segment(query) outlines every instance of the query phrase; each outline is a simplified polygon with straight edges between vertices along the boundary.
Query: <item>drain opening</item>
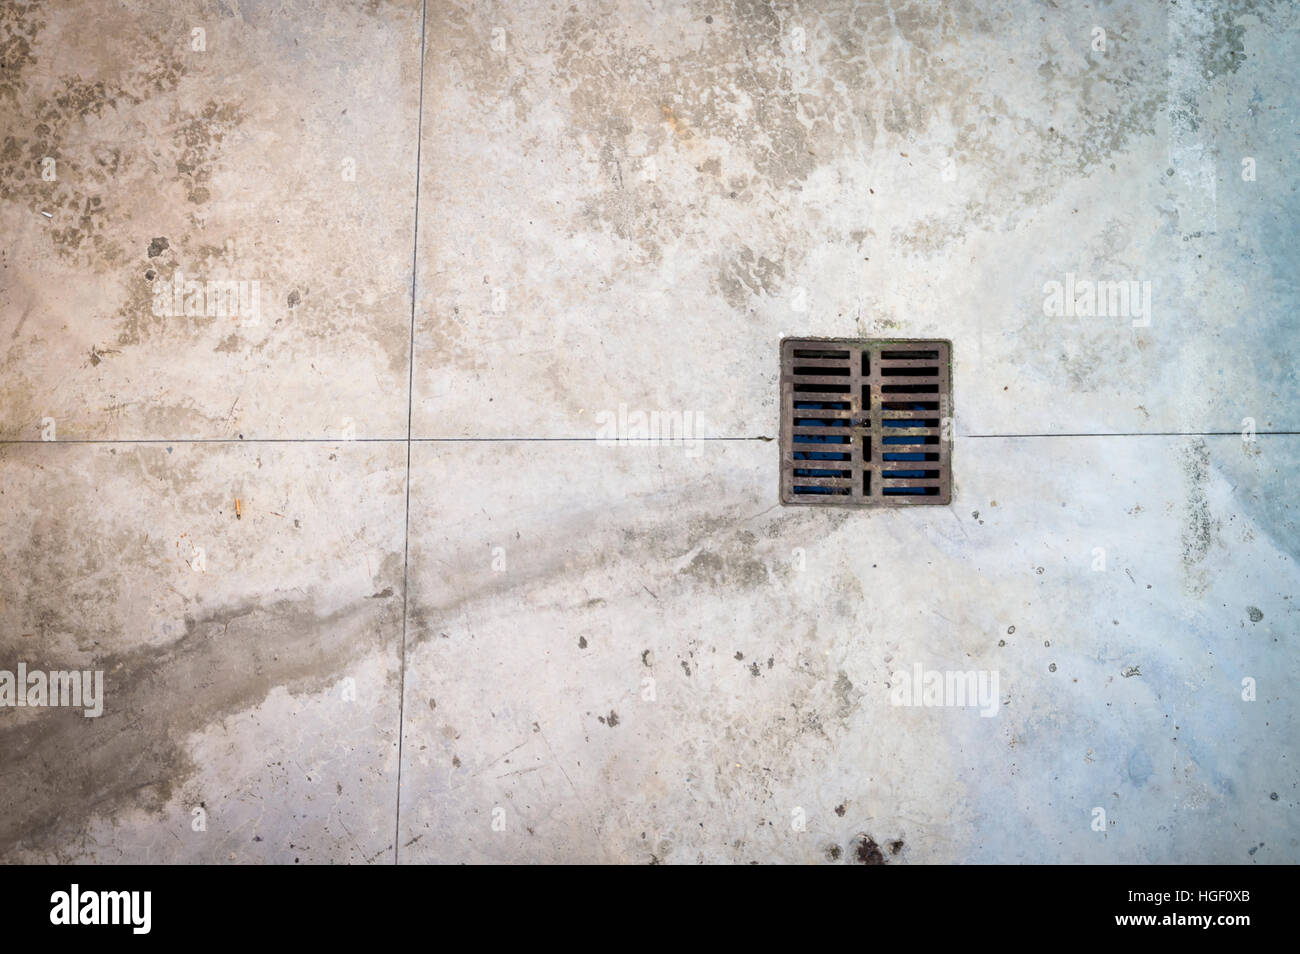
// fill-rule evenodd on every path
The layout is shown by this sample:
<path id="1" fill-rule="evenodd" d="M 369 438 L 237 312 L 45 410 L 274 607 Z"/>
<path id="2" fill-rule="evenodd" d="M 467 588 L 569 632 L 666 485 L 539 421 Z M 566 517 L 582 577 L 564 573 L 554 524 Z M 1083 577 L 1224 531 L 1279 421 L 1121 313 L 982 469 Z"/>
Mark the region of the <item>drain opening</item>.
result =
<path id="1" fill-rule="evenodd" d="M 849 402 L 837 401 L 824 402 L 796 400 L 794 404 L 794 433 L 792 437 L 793 494 L 804 496 L 844 496 L 851 492 L 846 484 L 853 477 L 850 429 L 847 420 L 823 416 L 818 413 L 830 410 L 849 410 Z M 836 466 L 844 463 L 851 466 Z"/>
<path id="2" fill-rule="evenodd" d="M 849 356 L 849 351 L 842 351 L 811 349 L 797 349 L 792 349 L 792 357 L 799 358 L 826 359 L 847 360 Z"/>
<path id="3" fill-rule="evenodd" d="M 951 500 L 951 445 L 941 439 L 942 418 L 952 417 L 950 345 L 945 341 L 880 341 L 789 339 L 782 342 L 781 407 L 781 500 L 785 503 L 812 503 L 869 506 L 894 506 L 920 503 L 943 504 Z"/>
<path id="4" fill-rule="evenodd" d="M 906 350 L 904 351 L 894 350 L 880 352 L 881 358 L 885 360 L 938 360 L 939 356 L 939 351 L 935 350 Z"/>

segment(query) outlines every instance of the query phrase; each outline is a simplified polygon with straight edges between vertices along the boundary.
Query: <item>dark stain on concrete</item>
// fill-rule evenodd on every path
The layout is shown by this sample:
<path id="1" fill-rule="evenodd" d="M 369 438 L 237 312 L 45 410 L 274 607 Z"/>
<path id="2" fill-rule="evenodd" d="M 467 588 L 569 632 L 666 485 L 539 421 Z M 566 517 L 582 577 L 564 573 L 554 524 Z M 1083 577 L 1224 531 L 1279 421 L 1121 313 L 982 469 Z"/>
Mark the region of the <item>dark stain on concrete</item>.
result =
<path id="1" fill-rule="evenodd" d="M 185 186 L 187 199 L 193 204 L 203 204 L 211 199 L 212 177 L 221 154 L 221 142 L 244 120 L 244 113 L 236 103 L 222 103 L 209 100 L 197 113 L 175 112 L 173 116 L 174 141 L 179 153 L 174 162 L 177 177 Z"/>
<path id="2" fill-rule="evenodd" d="M 60 832 L 80 828 L 91 815 L 115 812 L 130 804 L 159 813 L 196 772 L 184 745 L 187 735 L 259 704 L 277 686 L 293 692 L 319 692 L 334 683 L 353 661 L 381 646 L 394 624 L 387 603 L 372 611 L 363 603 L 320 617 L 306 603 L 257 601 L 186 619 L 184 635 L 169 645 L 106 655 L 75 667 L 44 659 L 43 669 L 88 668 L 105 670 L 105 712 L 99 719 L 86 719 L 79 709 L 49 708 L 21 723 L 0 728 L 0 750 L 5 753 L 6 769 L 0 776 L 0 857 L 18 844 L 57 846 Z"/>
<path id="3" fill-rule="evenodd" d="M 111 206 L 115 196 L 122 194 L 123 175 L 148 156 L 144 141 L 118 145 L 86 133 L 86 123 L 139 105 L 156 96 L 174 91 L 187 69 L 180 53 L 161 37 L 142 30 L 118 59 L 118 71 L 96 80 L 80 76 L 36 77 L 38 50 L 58 43 L 58 38 L 42 39 L 49 22 L 40 16 L 40 5 L 11 0 L 0 5 L 0 128 L 5 132 L 0 147 L 0 199 L 26 207 L 34 213 L 50 212 L 48 233 L 55 253 L 63 259 L 98 268 L 120 264 L 127 258 L 121 243 L 105 229 L 112 219 L 120 225 L 120 210 Z M 54 179 L 43 178 L 44 159 L 54 159 Z"/>
<path id="4" fill-rule="evenodd" d="M 1198 439 L 1185 448 L 1181 457 L 1186 486 L 1186 498 L 1182 536 L 1182 561 L 1188 588 L 1195 593 L 1202 591 L 1208 582 L 1201 565 L 1205 560 L 1215 539 L 1220 523 L 1211 512 L 1207 491 L 1210 468 L 1210 455 L 1205 440 Z"/>
<path id="5" fill-rule="evenodd" d="M 753 558 L 741 547 L 735 547 L 725 554 L 702 549 L 682 571 L 700 582 L 711 586 L 734 585 L 746 588 L 757 587 L 768 583 L 768 568 L 762 561 Z"/>
<path id="6" fill-rule="evenodd" d="M 859 864 L 872 865 L 882 865 L 887 863 L 886 859 L 879 846 L 869 834 L 860 834 L 855 841 L 853 856 Z"/>

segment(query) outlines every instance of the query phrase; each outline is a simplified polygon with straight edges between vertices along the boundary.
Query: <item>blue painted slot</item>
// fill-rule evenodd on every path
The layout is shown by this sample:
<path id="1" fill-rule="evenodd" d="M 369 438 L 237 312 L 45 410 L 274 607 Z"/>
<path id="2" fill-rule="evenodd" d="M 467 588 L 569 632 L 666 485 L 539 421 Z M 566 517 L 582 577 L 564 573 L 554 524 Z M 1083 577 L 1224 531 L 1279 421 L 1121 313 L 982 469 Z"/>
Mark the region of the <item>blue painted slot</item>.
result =
<path id="1" fill-rule="evenodd" d="M 883 461 L 927 461 L 927 452 L 886 452 L 882 454 Z M 933 488 L 917 487 L 885 487 L 883 493 L 889 495 L 926 495 L 936 492 Z M 927 474 L 926 470 L 890 470 L 882 473 L 890 477 L 905 478 L 924 478 Z M 881 444 L 915 444 L 915 438 L 907 436 L 883 436 Z M 917 426 L 914 420 L 891 420 L 881 421 L 885 427 L 904 428 Z M 924 405 L 914 404 L 912 410 L 925 410 Z"/>
<path id="2" fill-rule="evenodd" d="M 837 462 L 851 459 L 848 451 L 833 451 L 828 448 L 822 451 L 806 450 L 793 450 L 793 460 Z M 792 443 L 826 446 L 848 445 L 850 441 L 849 435 L 794 435 Z M 795 426 L 832 427 L 848 427 L 848 421 L 836 418 L 795 417 Z M 848 402 L 796 402 L 795 410 L 848 410 Z M 795 477 L 840 477 L 839 470 L 796 467 L 793 472 Z M 838 488 L 802 485 L 795 484 L 793 491 L 799 494 L 835 494 Z"/>

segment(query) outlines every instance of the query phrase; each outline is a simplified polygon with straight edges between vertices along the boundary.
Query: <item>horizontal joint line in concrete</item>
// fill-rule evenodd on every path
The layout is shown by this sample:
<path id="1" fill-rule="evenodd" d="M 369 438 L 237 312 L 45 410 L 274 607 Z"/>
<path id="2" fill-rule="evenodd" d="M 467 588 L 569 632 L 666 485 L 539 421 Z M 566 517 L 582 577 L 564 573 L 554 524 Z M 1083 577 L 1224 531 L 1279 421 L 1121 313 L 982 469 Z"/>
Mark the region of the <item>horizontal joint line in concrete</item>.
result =
<path id="1" fill-rule="evenodd" d="M 61 439 L 50 441 L 35 439 L 0 439 L 0 446 L 52 444 L 77 445 L 198 444 L 315 444 L 338 445 L 369 443 L 469 443 L 570 442 L 600 443 L 610 446 L 629 444 L 660 444 L 671 445 L 700 442 L 773 442 L 775 437 L 761 436 L 705 437 L 666 440 L 650 438 L 618 439 L 587 437 L 531 437 L 521 436 L 487 437 L 372 437 L 347 439 L 337 438 L 217 438 Z M 958 434 L 956 439 L 1097 438 L 1122 437 L 1203 437 L 1220 436 L 1241 437 L 1241 431 L 1170 431 L 1166 432 L 1081 432 L 986 434 Z M 1300 436 L 1300 431 L 1255 431 L 1256 436 Z"/>
<path id="2" fill-rule="evenodd" d="M 979 434 L 959 435 L 959 437 L 978 438 L 999 438 L 1003 439 L 1024 438 L 1092 438 L 1115 437 L 1199 437 L 1222 436 L 1242 437 L 1241 431 L 1179 432 L 1159 432 L 1049 433 L 1001 434 Z M 1254 436 L 1300 436 L 1300 431 L 1256 431 Z"/>
<path id="3" fill-rule="evenodd" d="M 388 437 L 344 439 L 338 438 L 188 438 L 166 439 L 61 439 L 50 441 L 35 439 L 20 439 L 0 440 L 0 445 L 59 444 L 123 445 L 144 444 L 248 444 L 285 443 L 340 445 L 362 443 L 389 443 L 393 444 L 455 442 L 496 442 L 503 443 L 526 442 L 603 442 L 610 445 L 629 443 L 660 443 L 670 445 L 699 442 L 738 441 L 773 441 L 773 438 L 763 436 L 745 437 L 705 437 L 667 440 L 650 438 L 614 440 L 594 437 Z"/>

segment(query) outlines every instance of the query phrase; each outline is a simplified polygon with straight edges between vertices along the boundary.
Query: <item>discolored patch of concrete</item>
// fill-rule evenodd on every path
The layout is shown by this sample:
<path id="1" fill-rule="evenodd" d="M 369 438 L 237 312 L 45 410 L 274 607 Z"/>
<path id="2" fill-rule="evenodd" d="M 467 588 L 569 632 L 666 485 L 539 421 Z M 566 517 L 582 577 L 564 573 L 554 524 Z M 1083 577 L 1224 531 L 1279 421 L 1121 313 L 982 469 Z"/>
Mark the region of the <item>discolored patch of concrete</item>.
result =
<path id="1" fill-rule="evenodd" d="M 862 834 L 856 840 L 852 852 L 852 857 L 858 864 L 871 865 L 883 865 L 887 863 L 885 856 L 880 847 L 870 835 Z"/>
<path id="2" fill-rule="evenodd" d="M 1210 455 L 1204 439 L 1191 442 L 1183 451 L 1183 466 L 1187 492 L 1182 535 L 1184 568 L 1187 575 L 1186 585 L 1191 593 L 1198 594 L 1205 588 L 1207 573 L 1201 569 L 1215 541 L 1216 532 L 1220 524 L 1213 516 L 1207 498 L 1205 485 L 1209 478 Z"/>
<path id="3" fill-rule="evenodd" d="M 415 165 L 408 151 L 418 121 L 419 1 L 403 0 L 369 11 L 300 0 L 279 8 L 143 1 L 92 14 L 80 4 L 31 4 L 17 0 L 0 14 L 0 129 L 0 223 L 8 245 L 0 276 L 0 438 L 38 439 L 46 417 L 64 438 L 217 438 L 275 436 L 388 436 L 404 433 L 406 395 L 388 379 L 407 370 Z M 83 367 L 78 355 L 113 348 L 113 359 Z M 291 289 L 303 289 L 301 307 L 285 307 Z"/>
<path id="4" fill-rule="evenodd" d="M 396 754 L 398 637 L 401 631 L 401 553 L 404 447 L 349 444 L 246 446 L 0 446 L 4 493 L 0 532 L 25 544 L 0 556 L 0 669 L 103 671 L 103 716 L 87 719 L 79 708 L 0 709 L 0 741 L 7 768 L 0 779 L 0 857 L 16 860 L 107 861 L 254 859 L 283 860 L 290 839 L 328 861 L 372 857 L 391 842 Z M 310 811 L 317 787 L 337 783 L 351 790 L 327 815 Z M 193 830 L 194 808 L 206 813 L 206 829 Z M 366 599 L 385 588 L 388 598 Z"/>
<path id="5" fill-rule="evenodd" d="M 1300 393 L 1285 344 L 1295 303 L 1280 255 L 1294 243 L 1296 157 L 1285 132 L 1294 102 L 1261 90 L 1283 89 L 1300 17 L 1289 3 L 1109 5 L 1102 11 L 997 3 L 822 4 L 816 11 L 744 3 L 729 8 L 607 0 L 581 10 L 437 4 L 430 8 L 421 236 L 414 427 L 421 436 L 594 436 L 619 408 L 697 413 L 722 436 L 771 435 L 775 408 L 772 355 L 782 335 L 944 337 L 953 340 L 961 430 L 968 433 L 1231 431 L 1249 414 L 1265 429 L 1296 430 Z M 1073 281 L 1105 283 L 1097 315 L 1050 315 L 1048 287 Z M 505 392 L 529 401 L 528 428 L 488 401 Z M 1240 177 L 1244 155 L 1267 172 L 1249 183 Z"/>
<path id="6" fill-rule="evenodd" d="M 1036 440 L 966 441 L 959 494 L 981 510 L 983 525 L 945 510 L 841 519 L 773 506 L 776 450 L 762 442 L 711 445 L 706 466 L 671 447 L 637 449 L 560 442 L 417 444 L 413 456 L 410 614 L 401 828 L 402 858 L 411 861 L 822 861 L 828 840 L 857 862 L 863 817 L 846 809 L 846 792 L 870 802 L 874 830 L 891 838 L 866 849 L 866 864 L 902 857 L 919 863 L 979 857 L 993 861 L 1233 858 L 1238 826 L 1280 845 L 1291 826 L 1254 796 L 1277 769 L 1239 755 L 1283 747 L 1298 717 L 1285 692 L 1296 667 L 1283 646 L 1242 629 L 1239 593 L 1266 593 L 1286 607 L 1300 577 L 1237 496 L 1275 494 L 1296 462 L 1293 447 L 1272 443 L 1266 477 L 1233 489 L 1215 468 L 1236 440 L 1161 440 L 1158 448 L 1098 438 L 1056 442 L 1048 466 Z M 992 710 L 899 705 L 891 686 L 918 664 L 927 669 L 999 673 Z M 1184 475 L 1188 459 L 1204 462 L 1198 483 L 1208 517 L 1235 533 L 1197 595 L 1186 591 Z M 1241 676 L 1269 672 L 1266 707 L 1242 702 Z M 1089 824 L 1097 804 L 1126 826 L 1123 839 L 1099 838 Z M 1171 797 L 1197 807 L 1194 825 L 1161 813 Z M 1034 493 L 1009 492 L 1034 473 Z M 751 580 L 750 563 L 767 568 L 761 584 Z M 1040 798 L 1047 776 L 1061 797 Z M 733 556 L 697 564 L 701 552 Z M 1188 635 L 1170 639 L 1171 618 Z"/>

